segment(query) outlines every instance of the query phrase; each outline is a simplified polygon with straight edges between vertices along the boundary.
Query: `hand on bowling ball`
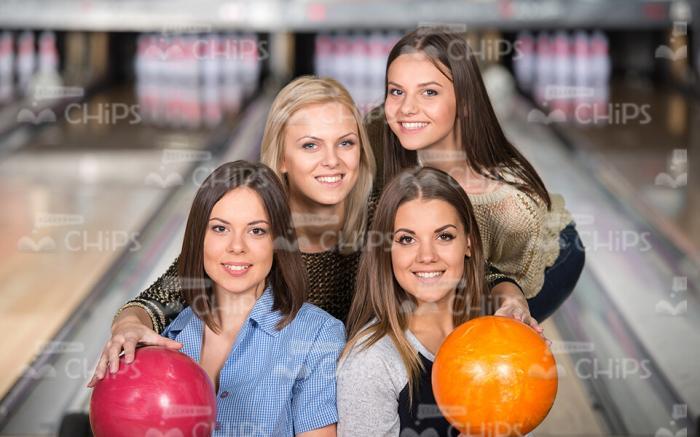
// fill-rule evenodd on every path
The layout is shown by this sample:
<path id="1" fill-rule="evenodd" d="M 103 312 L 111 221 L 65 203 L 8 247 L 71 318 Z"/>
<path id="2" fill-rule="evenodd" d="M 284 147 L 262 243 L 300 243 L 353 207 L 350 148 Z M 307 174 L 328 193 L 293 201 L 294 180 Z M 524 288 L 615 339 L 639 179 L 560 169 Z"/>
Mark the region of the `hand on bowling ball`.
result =
<path id="1" fill-rule="evenodd" d="M 499 304 L 498 310 L 493 314 L 497 316 L 509 317 L 520 321 L 530 326 L 542 336 L 550 345 L 551 341 L 546 338 L 543 333 L 543 329 L 535 319 L 531 316 L 526 298 L 518 288 L 510 283 L 505 282 L 495 286 L 492 292 Z"/>
<path id="2" fill-rule="evenodd" d="M 139 321 L 131 319 L 126 319 L 115 324 L 112 329 L 112 336 L 103 349 L 95 370 L 94 374 L 87 386 L 92 387 L 105 376 L 108 366 L 111 373 L 116 373 L 119 368 L 119 356 L 123 349 L 125 358 L 125 363 L 131 363 L 134 359 L 135 349 L 138 344 L 145 345 L 162 346 L 174 350 L 178 350 L 182 348 L 182 344 L 178 342 L 162 336 L 151 329 L 145 326 Z"/>

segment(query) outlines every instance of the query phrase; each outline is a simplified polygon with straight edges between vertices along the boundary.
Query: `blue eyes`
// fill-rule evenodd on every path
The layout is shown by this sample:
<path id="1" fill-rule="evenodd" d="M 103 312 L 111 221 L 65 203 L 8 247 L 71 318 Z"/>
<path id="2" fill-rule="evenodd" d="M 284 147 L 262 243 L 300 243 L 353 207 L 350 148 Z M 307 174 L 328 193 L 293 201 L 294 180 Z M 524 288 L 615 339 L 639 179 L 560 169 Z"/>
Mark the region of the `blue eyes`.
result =
<path id="1" fill-rule="evenodd" d="M 351 140 L 344 140 L 338 144 L 339 147 L 344 148 L 349 148 L 355 145 L 355 141 Z M 300 147 L 305 150 L 313 150 L 318 148 L 318 145 L 315 143 L 305 143 Z"/>

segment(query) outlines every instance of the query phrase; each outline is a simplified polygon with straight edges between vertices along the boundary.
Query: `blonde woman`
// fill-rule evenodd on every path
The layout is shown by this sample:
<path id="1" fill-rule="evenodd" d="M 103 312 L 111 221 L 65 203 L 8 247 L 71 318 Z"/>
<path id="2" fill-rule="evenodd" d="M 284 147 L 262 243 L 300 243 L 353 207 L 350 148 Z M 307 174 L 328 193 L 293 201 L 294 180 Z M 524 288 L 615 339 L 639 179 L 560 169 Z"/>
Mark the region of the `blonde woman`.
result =
<path id="1" fill-rule="evenodd" d="M 309 278 L 308 300 L 341 320 L 345 320 L 352 298 L 360 250 L 373 204 L 372 183 L 375 173 L 375 160 L 359 113 L 347 90 L 335 80 L 305 76 L 296 79 L 282 89 L 273 102 L 266 124 L 261 149 L 261 161 L 270 167 L 284 182 L 298 242 Z M 136 298 L 121 308 L 112 325 L 112 337 L 103 350 L 91 384 L 103 377 L 108 366 L 113 373 L 118 369 L 118 356 L 123 349 L 128 363 L 132 361 L 137 343 L 158 345 L 179 349 L 182 344 L 159 335 L 186 306 L 179 280 L 176 260 L 164 275 Z"/>

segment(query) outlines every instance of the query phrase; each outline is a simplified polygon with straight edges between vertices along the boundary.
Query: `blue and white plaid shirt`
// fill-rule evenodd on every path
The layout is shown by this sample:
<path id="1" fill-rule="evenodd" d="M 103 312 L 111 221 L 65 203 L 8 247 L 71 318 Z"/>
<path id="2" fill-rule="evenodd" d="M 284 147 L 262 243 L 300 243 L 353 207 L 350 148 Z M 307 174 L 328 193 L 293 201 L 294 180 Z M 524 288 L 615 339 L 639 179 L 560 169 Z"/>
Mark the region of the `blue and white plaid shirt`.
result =
<path id="1" fill-rule="evenodd" d="M 272 311 L 273 295 L 269 286 L 257 301 L 243 326 L 221 371 L 217 396 L 217 423 L 213 436 L 291 436 L 336 423 L 338 419 L 336 404 L 336 364 L 345 342 L 344 324 L 318 307 L 305 303 L 292 322 L 279 331 L 274 328 L 283 315 L 278 311 Z M 202 343 L 204 324 L 188 307 L 164 330 L 163 335 L 180 342 L 184 345 L 181 351 L 199 363 Z"/>

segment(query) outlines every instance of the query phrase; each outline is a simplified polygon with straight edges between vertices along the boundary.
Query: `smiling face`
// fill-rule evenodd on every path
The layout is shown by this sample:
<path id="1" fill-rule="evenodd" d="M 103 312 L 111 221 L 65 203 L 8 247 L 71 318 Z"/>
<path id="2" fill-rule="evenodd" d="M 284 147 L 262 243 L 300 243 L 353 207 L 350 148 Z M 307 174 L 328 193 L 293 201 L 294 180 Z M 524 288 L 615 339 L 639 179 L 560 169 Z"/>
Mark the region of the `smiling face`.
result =
<path id="1" fill-rule="evenodd" d="M 403 203 L 397 210 L 394 225 L 391 254 L 393 273 L 400 286 L 420 303 L 435 303 L 442 302 L 453 297 L 457 286 L 464 272 L 464 258 L 470 255 L 469 240 L 457 211 L 446 201 L 434 199 L 425 200 L 420 198 Z"/>
<path id="2" fill-rule="evenodd" d="M 248 188 L 241 187 L 229 191 L 214 206 L 210 215 L 204 240 L 204 269 L 215 285 L 214 289 L 218 292 L 240 293 L 259 292 L 264 288 L 266 278 L 271 269 L 273 261 L 273 241 L 269 219 L 261 198 L 256 192 Z"/>
<path id="3" fill-rule="evenodd" d="M 337 205 L 345 201 L 358 179 L 361 149 L 357 123 L 351 111 L 340 103 L 331 102 L 309 105 L 295 112 L 287 121 L 284 134 L 284 149 L 280 172 L 286 173 L 290 198 L 303 202 L 328 206 Z"/>
<path id="4" fill-rule="evenodd" d="M 399 55 L 390 65 L 387 72 L 387 96 L 385 102 L 385 112 L 388 124 L 404 148 L 411 150 L 459 150 L 455 129 L 456 121 L 456 99 L 453 83 L 443 72 L 448 72 L 447 67 L 441 66 L 442 71 L 422 52 Z"/>

